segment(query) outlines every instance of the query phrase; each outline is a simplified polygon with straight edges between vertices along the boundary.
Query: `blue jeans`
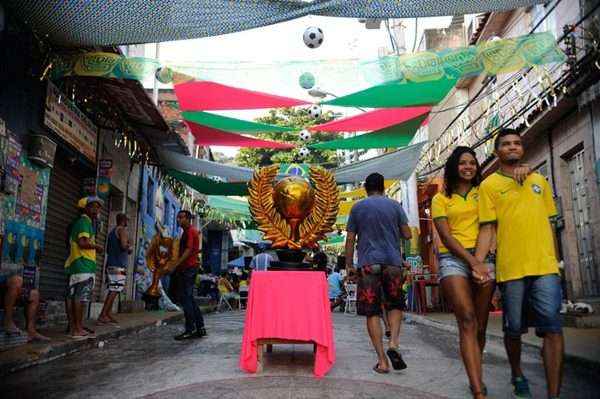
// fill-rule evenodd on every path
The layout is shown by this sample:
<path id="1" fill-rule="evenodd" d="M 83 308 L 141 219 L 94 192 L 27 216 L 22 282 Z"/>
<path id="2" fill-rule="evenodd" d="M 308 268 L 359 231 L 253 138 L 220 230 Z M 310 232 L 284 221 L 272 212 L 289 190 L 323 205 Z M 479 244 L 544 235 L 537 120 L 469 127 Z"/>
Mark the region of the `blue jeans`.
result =
<path id="1" fill-rule="evenodd" d="M 560 277 L 554 273 L 540 276 L 528 276 L 521 279 L 507 281 L 499 284 L 502 295 L 503 311 L 503 329 L 506 335 L 513 337 L 517 337 L 528 332 L 528 327 L 536 327 L 536 335 L 541 337 L 548 333 L 562 333 L 562 326 L 560 314 L 562 295 Z"/>
<path id="2" fill-rule="evenodd" d="M 198 269 L 192 268 L 180 272 L 176 272 L 176 275 L 180 283 L 180 302 L 184 310 L 185 322 L 185 328 L 186 332 L 193 332 L 194 329 L 199 330 L 204 327 L 204 322 L 202 314 L 197 304 L 193 295 L 193 290 Z"/>

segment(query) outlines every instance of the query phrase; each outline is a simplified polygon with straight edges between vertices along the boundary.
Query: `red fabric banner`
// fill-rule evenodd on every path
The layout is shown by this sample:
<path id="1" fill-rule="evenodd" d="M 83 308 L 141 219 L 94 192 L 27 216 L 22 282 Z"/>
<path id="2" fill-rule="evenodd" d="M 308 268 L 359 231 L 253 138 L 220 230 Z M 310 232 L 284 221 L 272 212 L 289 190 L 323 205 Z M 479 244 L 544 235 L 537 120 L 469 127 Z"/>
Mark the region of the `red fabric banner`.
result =
<path id="1" fill-rule="evenodd" d="M 431 106 L 420 106 L 418 107 L 388 108 L 384 109 L 379 109 L 372 111 L 349 117 L 310 127 L 309 130 L 313 131 L 334 132 L 342 132 L 373 131 L 378 130 L 402 123 L 426 114 L 430 112 Z"/>
<path id="2" fill-rule="evenodd" d="M 175 85 L 175 92 L 179 102 L 181 111 L 229 110 L 276 108 L 290 107 L 309 104 L 308 102 L 291 98 L 285 97 L 223 85 L 218 83 L 207 81 L 194 81 Z"/>
<path id="3" fill-rule="evenodd" d="M 248 137 L 233 133 L 227 132 L 197 124 L 192 122 L 186 121 L 185 122 L 194 136 L 197 145 L 213 145 L 237 147 L 254 148 L 290 149 L 296 147 L 292 144 Z"/>
<path id="4" fill-rule="evenodd" d="M 252 273 L 239 363 L 242 370 L 251 373 L 258 372 L 258 352 L 261 339 L 283 339 L 316 343 L 316 350 L 314 364 L 314 375 L 319 378 L 324 376 L 329 372 L 336 360 L 333 326 L 328 295 L 328 286 L 325 273 L 309 271 L 256 271 Z"/>

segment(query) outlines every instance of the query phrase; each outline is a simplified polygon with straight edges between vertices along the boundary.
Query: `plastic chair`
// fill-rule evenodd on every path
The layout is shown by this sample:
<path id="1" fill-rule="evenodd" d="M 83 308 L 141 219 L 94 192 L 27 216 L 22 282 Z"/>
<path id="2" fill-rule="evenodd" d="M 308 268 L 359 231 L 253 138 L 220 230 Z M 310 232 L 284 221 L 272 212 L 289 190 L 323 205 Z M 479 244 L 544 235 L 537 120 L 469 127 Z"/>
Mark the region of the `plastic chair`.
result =
<path id="1" fill-rule="evenodd" d="M 357 313 L 357 304 L 356 306 L 357 298 L 357 284 L 346 284 L 345 287 L 347 295 L 345 301 L 345 306 L 344 313 L 348 313 L 355 314 Z M 350 310 L 351 306 L 353 310 Z"/>
<path id="2" fill-rule="evenodd" d="M 227 298 L 227 295 L 222 293 L 221 293 L 219 297 L 219 302 L 217 306 L 217 311 L 219 311 L 220 313 L 223 304 L 224 304 L 228 307 L 230 311 L 233 311 L 233 308 L 229 301 L 229 299 L 235 299 L 233 298 Z"/>

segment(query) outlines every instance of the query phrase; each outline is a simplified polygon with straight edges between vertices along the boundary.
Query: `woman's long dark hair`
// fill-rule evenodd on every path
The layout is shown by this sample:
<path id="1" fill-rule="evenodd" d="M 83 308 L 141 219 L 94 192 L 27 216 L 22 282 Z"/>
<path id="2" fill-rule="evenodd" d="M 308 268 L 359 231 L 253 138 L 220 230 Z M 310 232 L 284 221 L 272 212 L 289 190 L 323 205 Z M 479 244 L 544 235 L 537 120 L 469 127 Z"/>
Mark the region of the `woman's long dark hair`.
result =
<path id="1" fill-rule="evenodd" d="M 446 197 L 451 197 L 455 191 L 460 180 L 458 169 L 460 158 L 463 154 L 468 153 L 474 157 L 477 167 L 476 172 L 471 182 L 473 186 L 479 186 L 482 180 L 480 166 L 475 152 L 471 148 L 464 146 L 458 146 L 450 155 L 445 165 L 444 176 Z"/>

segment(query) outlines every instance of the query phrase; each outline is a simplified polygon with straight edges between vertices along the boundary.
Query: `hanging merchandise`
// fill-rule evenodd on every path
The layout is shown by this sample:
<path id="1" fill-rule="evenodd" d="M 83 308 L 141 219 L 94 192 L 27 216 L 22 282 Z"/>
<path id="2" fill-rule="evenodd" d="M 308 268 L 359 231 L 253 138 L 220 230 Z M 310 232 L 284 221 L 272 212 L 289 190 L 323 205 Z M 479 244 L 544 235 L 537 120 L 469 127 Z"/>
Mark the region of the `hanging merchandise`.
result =
<path id="1" fill-rule="evenodd" d="M 308 113 L 312 118 L 317 119 L 322 115 L 322 110 L 320 106 L 316 104 L 314 104 L 308 108 Z"/>
<path id="2" fill-rule="evenodd" d="M 314 76 L 313 74 L 309 72 L 304 72 L 299 78 L 299 83 L 302 88 L 306 90 L 312 89 L 314 86 L 316 81 Z"/>
<path id="3" fill-rule="evenodd" d="M 425 122 L 427 115 L 422 115 L 406 122 L 369 133 L 364 134 L 349 138 L 318 143 L 310 146 L 313 149 L 360 149 L 383 148 L 397 148 L 406 146 L 410 143 L 419 127 Z"/>
<path id="4" fill-rule="evenodd" d="M 387 83 L 341 97 L 336 98 L 322 103 L 322 104 L 331 105 L 352 107 L 395 108 L 422 105 L 434 105 L 440 102 L 456 84 L 456 80 L 442 79 L 420 83 L 414 83 L 410 82 L 406 83 L 395 82 Z"/>
<path id="5" fill-rule="evenodd" d="M 432 108 L 429 106 L 423 106 L 419 107 L 390 108 L 374 110 L 349 117 L 336 120 L 319 125 L 309 127 L 310 131 L 333 132 L 346 132 L 373 131 L 396 125 L 422 115 L 429 113 Z"/>
<path id="6" fill-rule="evenodd" d="M 300 100 L 263 93 L 224 85 L 218 83 L 206 81 L 193 81 L 186 83 L 175 85 L 175 92 L 179 101 L 180 109 L 187 111 L 228 110 L 272 108 L 277 108 L 290 107 L 308 104 L 308 102 Z"/>
<path id="7" fill-rule="evenodd" d="M 166 84 L 173 82 L 173 71 L 171 68 L 165 67 L 161 67 L 156 70 L 155 75 L 156 79 L 161 83 Z"/>
<path id="8" fill-rule="evenodd" d="M 303 35 L 303 40 L 306 46 L 313 49 L 320 47 L 323 42 L 324 38 L 323 32 L 320 28 L 312 26 L 306 29 Z"/>
<path id="9" fill-rule="evenodd" d="M 192 188 L 200 193 L 208 195 L 240 196 L 244 196 L 248 195 L 247 183 L 222 183 L 203 177 L 193 175 L 173 169 L 167 169 L 166 174 L 172 177 Z"/>
<path id="10" fill-rule="evenodd" d="M 233 133 L 226 132 L 221 130 L 204 126 L 191 122 L 186 122 L 186 124 L 195 138 L 195 143 L 198 145 L 214 145 L 249 148 L 264 148 L 285 149 L 289 149 L 295 146 L 292 144 L 248 137 Z"/>
<path id="11" fill-rule="evenodd" d="M 197 111 L 193 112 L 187 111 L 180 113 L 184 119 L 191 122 L 208 127 L 221 130 L 228 132 L 244 133 L 253 135 L 257 133 L 272 132 L 284 132 L 294 130 L 296 128 L 285 126 L 280 126 L 248 121 L 205 112 Z"/>

